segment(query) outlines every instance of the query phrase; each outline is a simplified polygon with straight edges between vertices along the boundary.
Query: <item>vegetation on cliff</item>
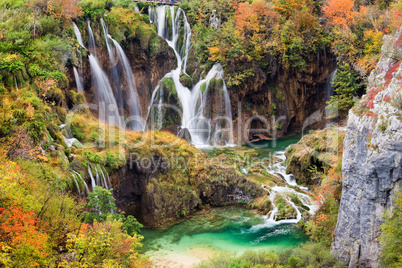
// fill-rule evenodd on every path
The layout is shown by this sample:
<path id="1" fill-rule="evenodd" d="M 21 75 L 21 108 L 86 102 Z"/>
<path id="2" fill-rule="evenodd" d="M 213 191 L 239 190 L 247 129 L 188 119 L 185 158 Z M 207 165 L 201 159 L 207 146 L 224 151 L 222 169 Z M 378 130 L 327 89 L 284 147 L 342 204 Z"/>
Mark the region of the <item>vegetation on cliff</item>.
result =
<path id="1" fill-rule="evenodd" d="M 71 116 L 69 109 L 86 102 L 84 96 L 74 91 L 69 83 L 67 66 L 76 66 L 80 56 L 75 52 L 79 45 L 74 36 L 71 18 L 82 28 L 87 19 L 104 19 L 115 39 L 125 45 L 134 39 L 148 56 L 156 55 L 166 46 L 157 35 L 155 26 L 150 24 L 147 15 L 135 12 L 132 1 L 70 0 L 0 0 L 0 171 L 0 264 L 7 267 L 24 266 L 102 267 L 109 266 L 138 267 L 151 265 L 137 253 L 142 237 L 138 234 L 140 225 L 134 217 L 109 212 L 116 209 L 109 190 L 93 188 L 87 200 L 79 194 L 85 191 L 84 180 L 90 177 L 90 170 L 117 173 L 126 168 L 133 155 L 138 156 L 132 164 L 137 165 L 144 159 L 161 160 L 167 167 L 157 167 L 154 173 L 146 169 L 140 170 L 148 180 L 139 199 L 146 204 L 147 224 L 156 225 L 171 222 L 206 204 L 210 205 L 245 204 L 266 212 L 272 205 L 256 182 L 278 183 L 277 179 L 267 176 L 258 164 L 251 167 L 252 173 L 244 177 L 230 165 L 232 160 L 227 158 L 224 166 L 208 162 L 208 156 L 167 132 L 144 133 L 124 132 L 120 129 L 102 124 L 86 109 Z M 226 71 L 227 85 L 236 87 L 252 80 L 256 73 L 272 74 L 278 71 L 280 66 L 303 73 L 329 51 L 335 55 L 340 66 L 334 84 L 336 95 L 332 100 L 337 101 L 340 109 L 345 112 L 354 105 L 354 98 L 363 88 L 362 80 L 374 67 L 378 57 L 383 35 L 395 31 L 402 23 L 402 1 L 380 1 L 370 2 L 330 0 L 324 3 L 310 0 L 236 1 L 188 1 L 181 3 L 193 25 L 193 53 L 200 63 L 208 68 L 216 61 L 221 62 Z M 251 253 L 229 260 L 226 256 L 213 261 L 213 265 L 292 267 L 338 265 L 327 251 L 336 222 L 339 207 L 341 180 L 341 161 L 332 157 L 340 155 L 342 151 L 333 144 L 343 143 L 338 138 L 318 133 L 307 142 L 308 147 L 323 157 L 299 155 L 296 146 L 289 149 L 289 163 L 298 163 L 301 176 L 296 176 L 309 185 L 313 184 L 316 200 L 321 206 L 311 222 L 301 224 L 319 244 L 308 244 L 303 247 L 280 253 Z M 392 217 L 388 217 L 384 227 L 384 263 L 391 265 L 398 264 L 396 228 L 400 225 L 400 196 Z M 381 88 L 371 88 L 364 105 L 356 107 L 355 112 L 375 117 L 370 111 Z M 278 198 L 273 202 L 281 208 L 280 217 L 285 218 L 295 212 L 289 206 L 283 205 L 283 199 Z M 401 61 L 400 55 L 395 55 L 395 60 L 385 78 L 388 85 Z M 216 28 L 210 23 L 213 9 L 221 25 Z M 162 83 L 171 95 L 176 91 L 168 79 Z M 83 146 L 76 142 L 69 146 L 65 137 L 77 139 Z M 182 76 L 183 84 L 192 84 L 190 77 Z M 387 130 L 387 121 L 383 119 L 381 129 Z M 402 101 L 394 99 L 395 105 L 400 107 Z M 180 165 L 168 161 L 178 158 Z M 143 13 L 148 5 L 140 4 Z M 278 90 L 278 99 L 285 99 Z M 117 188 L 121 181 L 112 181 Z M 383 102 L 392 101 L 384 95 Z M 75 174 L 84 179 L 78 182 Z"/>
<path id="2" fill-rule="evenodd" d="M 275 72 L 277 64 L 299 69 L 302 72 L 307 69 L 310 63 L 326 56 L 325 50 L 331 50 L 342 64 L 349 64 L 363 76 L 367 75 L 375 66 L 381 47 L 381 39 L 383 35 L 395 30 L 400 24 L 400 6 L 399 2 L 390 5 L 390 1 L 362 2 L 352 0 L 342 1 L 333 0 L 325 2 L 320 2 L 307 0 L 301 1 L 261 1 L 200 1 L 185 1 L 180 5 L 185 10 L 193 25 L 194 33 L 192 37 L 195 53 L 200 63 L 209 65 L 216 61 L 220 61 L 224 65 L 228 86 L 239 85 L 254 77 L 260 68 L 266 72 Z M 215 17 L 221 22 L 217 28 L 212 21 Z M 212 10 L 216 10 L 214 18 Z"/>
<path id="3" fill-rule="evenodd" d="M 385 214 L 385 221 L 381 228 L 383 233 L 380 239 L 381 243 L 383 244 L 382 255 L 381 254 L 383 265 L 386 267 L 400 267 L 402 264 L 402 258 L 400 252 L 402 252 L 402 190 L 399 190 L 393 201 L 393 209 L 389 211 Z"/>

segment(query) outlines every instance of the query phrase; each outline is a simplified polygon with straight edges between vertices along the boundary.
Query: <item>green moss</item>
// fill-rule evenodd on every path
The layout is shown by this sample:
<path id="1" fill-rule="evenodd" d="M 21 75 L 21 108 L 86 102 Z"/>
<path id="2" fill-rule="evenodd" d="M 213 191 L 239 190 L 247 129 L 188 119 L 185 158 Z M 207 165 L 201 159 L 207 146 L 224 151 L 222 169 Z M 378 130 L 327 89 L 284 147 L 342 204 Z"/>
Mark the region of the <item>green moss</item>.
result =
<path id="1" fill-rule="evenodd" d="M 149 43 L 149 52 L 150 56 L 154 56 L 158 54 L 162 51 L 162 44 L 160 38 L 156 35 L 154 35 L 154 36 Z"/>
<path id="2" fill-rule="evenodd" d="M 185 75 L 184 73 L 180 75 L 180 81 L 183 85 L 184 86 L 188 88 L 191 88 L 192 86 L 192 81 L 191 77 L 186 74 Z"/>
<path id="3" fill-rule="evenodd" d="M 162 83 L 163 88 L 168 92 L 169 92 L 169 95 L 174 94 L 172 95 L 177 95 L 176 88 L 174 82 L 172 78 L 165 78 L 167 77 L 163 78 Z"/>
<path id="4" fill-rule="evenodd" d="M 201 84 L 200 89 L 203 94 L 204 94 L 207 88 L 207 83 L 205 82 Z"/>

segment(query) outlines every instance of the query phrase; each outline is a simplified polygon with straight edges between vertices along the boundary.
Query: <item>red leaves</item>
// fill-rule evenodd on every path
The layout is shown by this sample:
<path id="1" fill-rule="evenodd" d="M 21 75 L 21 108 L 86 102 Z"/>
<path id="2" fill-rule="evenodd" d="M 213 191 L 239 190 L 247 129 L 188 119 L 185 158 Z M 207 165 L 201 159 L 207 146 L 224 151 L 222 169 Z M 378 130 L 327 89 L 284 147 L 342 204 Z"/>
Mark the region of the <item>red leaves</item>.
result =
<path id="1" fill-rule="evenodd" d="M 394 64 L 393 65 L 393 66 L 389 68 L 385 76 L 385 82 L 384 87 L 387 87 L 390 83 L 393 77 L 393 73 L 398 69 L 401 63 L 402 62 L 398 62 Z"/>
<path id="2" fill-rule="evenodd" d="M 389 102 L 391 99 L 391 97 L 389 96 L 387 96 L 383 98 L 383 102 Z"/>
<path id="3" fill-rule="evenodd" d="M 378 89 L 371 88 L 373 89 L 370 89 L 368 96 L 368 107 L 371 109 L 375 108 L 374 107 L 374 100 L 378 93 L 382 91 L 385 88 L 383 87 L 382 87 Z"/>

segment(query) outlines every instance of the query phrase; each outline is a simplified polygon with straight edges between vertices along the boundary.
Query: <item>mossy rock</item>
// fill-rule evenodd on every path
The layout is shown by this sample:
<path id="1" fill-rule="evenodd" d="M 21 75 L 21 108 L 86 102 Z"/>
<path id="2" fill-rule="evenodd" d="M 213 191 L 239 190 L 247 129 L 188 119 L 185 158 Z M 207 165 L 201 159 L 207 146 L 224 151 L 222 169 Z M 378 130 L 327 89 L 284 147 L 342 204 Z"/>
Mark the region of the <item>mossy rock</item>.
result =
<path id="1" fill-rule="evenodd" d="M 176 87 L 174 82 L 172 78 L 169 78 L 165 77 L 164 79 L 163 77 L 162 84 L 163 88 L 167 93 L 168 91 L 169 97 L 172 94 L 177 95 Z"/>
<path id="2" fill-rule="evenodd" d="M 193 84 L 192 81 L 191 77 L 189 75 L 182 73 L 180 76 L 180 81 L 182 85 L 188 88 L 191 88 Z"/>
<path id="3" fill-rule="evenodd" d="M 203 94 L 204 94 L 207 88 L 207 82 L 203 82 L 200 87 L 200 89 L 202 93 Z"/>
<path id="4" fill-rule="evenodd" d="M 149 53 L 151 57 L 158 55 L 162 50 L 162 43 L 160 37 L 156 35 L 154 35 L 149 43 Z"/>

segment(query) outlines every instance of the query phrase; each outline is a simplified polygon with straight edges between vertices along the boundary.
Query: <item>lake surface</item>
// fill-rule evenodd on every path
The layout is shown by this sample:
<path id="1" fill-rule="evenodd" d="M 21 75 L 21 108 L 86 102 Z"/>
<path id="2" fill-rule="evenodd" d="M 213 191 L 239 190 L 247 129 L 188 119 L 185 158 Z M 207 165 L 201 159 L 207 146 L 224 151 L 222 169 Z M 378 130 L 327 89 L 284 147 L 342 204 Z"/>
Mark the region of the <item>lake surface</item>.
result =
<path id="1" fill-rule="evenodd" d="M 191 267 L 196 265 L 202 260 L 207 259 L 218 254 L 225 254 L 240 255 L 249 250 L 276 250 L 280 248 L 291 247 L 296 246 L 307 241 L 309 237 L 295 224 L 283 224 L 270 227 L 264 226 L 264 220 L 262 216 L 241 207 L 226 207 L 222 208 L 215 208 L 206 214 L 195 215 L 181 222 L 167 228 L 161 229 L 146 229 L 141 232 L 144 236 L 142 252 L 151 257 L 157 266 L 182 267 Z M 255 149 L 261 158 L 266 157 L 270 154 L 285 151 L 288 146 L 299 141 L 302 135 L 298 135 L 292 137 L 275 141 L 260 142 L 258 145 L 265 148 Z M 216 154 L 218 149 L 210 149 L 205 152 L 211 155 Z M 236 148 L 225 148 L 224 150 L 236 150 Z M 256 226 L 262 226 L 257 229 Z"/>

